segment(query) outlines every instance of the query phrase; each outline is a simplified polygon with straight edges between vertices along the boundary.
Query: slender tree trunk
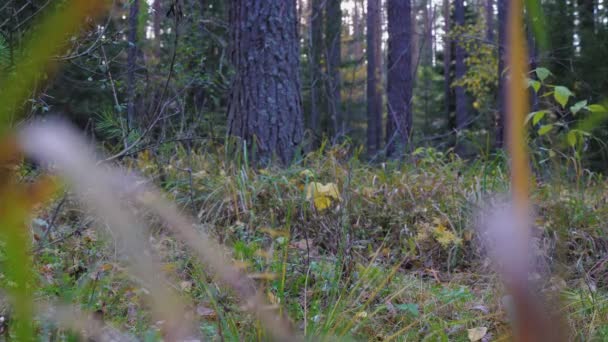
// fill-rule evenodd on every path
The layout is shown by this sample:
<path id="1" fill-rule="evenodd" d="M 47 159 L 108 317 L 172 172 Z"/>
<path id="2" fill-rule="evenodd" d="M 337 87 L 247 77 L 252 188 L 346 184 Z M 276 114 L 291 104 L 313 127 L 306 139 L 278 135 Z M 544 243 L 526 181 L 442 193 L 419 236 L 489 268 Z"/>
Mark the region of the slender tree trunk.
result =
<path id="1" fill-rule="evenodd" d="M 323 0 L 308 0 L 311 1 L 310 23 L 310 58 L 311 82 L 310 87 L 311 105 L 311 109 L 309 126 L 315 136 L 320 134 L 320 99 L 319 94 L 321 94 L 322 78 L 321 67 L 322 55 L 321 48 L 323 45 L 323 14 L 322 10 Z M 316 144 L 316 138 L 313 144 Z"/>
<path id="2" fill-rule="evenodd" d="M 468 124 L 467 99 L 464 87 L 459 85 L 455 87 L 456 105 L 456 126 L 457 130 L 464 130 Z M 458 81 L 466 74 L 465 56 L 466 52 L 460 41 L 456 46 L 456 56 L 455 77 Z M 455 24 L 460 27 L 464 26 L 464 5 L 463 0 L 455 0 Z"/>
<path id="3" fill-rule="evenodd" d="M 354 3 L 353 33 L 353 38 L 355 41 L 353 51 L 353 55 L 359 58 L 363 55 L 363 44 L 362 40 L 364 35 L 364 30 L 365 24 L 363 19 L 364 13 L 363 6 L 363 1 L 355 0 Z"/>
<path id="4" fill-rule="evenodd" d="M 300 93 L 299 64 L 299 43 L 297 39 L 297 17 L 295 0 L 274 1 L 260 0 L 231 0 L 230 26 L 233 46 L 232 59 L 235 71 L 228 110 L 228 134 L 240 137 L 246 141 L 249 147 L 255 146 L 257 155 L 262 162 L 267 162 L 275 155 L 285 164 L 291 162 L 302 140 L 303 128 L 302 102 Z"/>
<path id="5" fill-rule="evenodd" d="M 153 28 L 155 43 L 155 51 L 156 49 L 157 58 L 160 54 L 161 44 L 161 27 L 162 15 L 161 0 L 154 0 L 153 5 Z"/>
<path id="6" fill-rule="evenodd" d="M 412 91 L 412 41 L 412 15 L 411 0 L 388 0 L 388 50 L 387 93 L 387 110 L 388 114 L 386 138 L 388 155 L 400 155 L 405 152 L 405 148 L 408 144 L 412 125 L 412 111 L 411 107 Z"/>
<path id="7" fill-rule="evenodd" d="M 380 8 L 380 0 L 368 0 L 367 7 L 367 46 L 366 50 L 367 60 L 367 137 L 368 153 L 372 154 L 380 150 L 382 138 L 382 116 L 381 83 L 381 74 L 380 70 L 381 48 L 380 44 L 381 38 L 380 25 L 381 27 Z"/>
<path id="8" fill-rule="evenodd" d="M 129 13 L 128 24 L 129 28 L 128 37 L 128 41 L 127 72 L 127 95 L 128 99 L 127 108 L 127 126 L 129 130 L 133 129 L 135 125 L 136 110 L 135 106 L 136 90 L 136 79 L 135 75 L 137 64 L 137 34 L 139 10 L 139 0 L 134 0 L 131 4 Z"/>
<path id="9" fill-rule="evenodd" d="M 498 42 L 498 78 L 499 82 L 498 91 L 498 114 L 496 128 L 496 147 L 501 149 L 504 145 L 504 137 L 506 137 L 506 81 L 505 68 L 507 64 L 506 46 L 507 42 L 507 22 L 509 5 L 508 0 L 498 0 Z"/>
<path id="10" fill-rule="evenodd" d="M 420 63 L 425 66 L 431 66 L 433 63 L 433 39 L 432 22 L 433 18 L 432 7 L 432 1 L 429 0 L 425 0 L 423 6 L 423 27 L 424 31 L 423 46 L 423 54 Z M 415 23 L 415 21 L 412 22 Z"/>
<path id="11" fill-rule="evenodd" d="M 451 15 L 450 0 L 444 0 L 443 3 L 444 29 L 443 65 L 444 83 L 444 89 L 445 107 L 446 117 L 450 123 L 451 103 L 451 71 L 452 47 L 452 41 L 450 38 L 449 34 L 451 31 Z"/>
<path id="12" fill-rule="evenodd" d="M 489 43 L 494 41 L 494 0 L 486 0 L 485 7 L 486 30 L 486 39 Z"/>
<path id="13" fill-rule="evenodd" d="M 341 80 L 340 76 L 341 56 L 341 39 L 342 21 L 341 0 L 327 0 L 326 17 L 326 31 L 327 71 L 328 75 L 327 80 L 327 90 L 329 111 L 333 127 L 333 134 L 337 136 L 342 133 L 341 102 Z"/>

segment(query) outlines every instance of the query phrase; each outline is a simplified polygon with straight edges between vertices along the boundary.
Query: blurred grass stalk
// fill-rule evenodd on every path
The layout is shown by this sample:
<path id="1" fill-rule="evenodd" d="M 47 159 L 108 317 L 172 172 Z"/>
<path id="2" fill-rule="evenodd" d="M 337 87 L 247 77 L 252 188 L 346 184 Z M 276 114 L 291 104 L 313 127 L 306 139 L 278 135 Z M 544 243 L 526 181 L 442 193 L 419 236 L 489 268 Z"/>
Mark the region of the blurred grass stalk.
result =
<path id="1" fill-rule="evenodd" d="M 0 237 L 5 246 L 6 260 L 4 266 L 4 271 L 9 285 L 7 291 L 13 302 L 14 338 L 19 341 L 34 341 L 33 317 L 34 313 L 33 298 L 35 287 L 34 272 L 29 251 L 30 239 L 26 222 L 34 206 L 51 195 L 53 187 L 51 183 L 43 181 L 28 187 L 15 183 L 11 176 L 14 160 L 19 154 L 13 140 L 5 136 L 13 123 L 38 82 L 53 70 L 52 57 L 64 51 L 70 36 L 77 34 L 85 21 L 92 21 L 95 15 L 101 13 L 108 0 L 74 0 L 67 3 L 58 4 L 43 19 L 32 26 L 16 64 L 5 74 L 0 74 L 0 152 L 0 219 Z"/>
<path id="2" fill-rule="evenodd" d="M 533 269 L 531 250 L 531 218 L 532 212 L 529 198 L 531 171 L 530 171 L 525 118 L 529 110 L 529 97 L 526 85 L 526 78 L 528 74 L 528 53 L 526 36 L 524 30 L 524 5 L 522 0 L 513 0 L 509 2 L 507 29 L 508 35 L 508 59 L 509 73 L 507 91 L 507 126 L 508 146 L 510 158 L 511 186 L 511 206 L 507 210 L 507 215 L 496 215 L 493 220 L 504 222 L 493 222 L 490 230 L 496 241 L 494 256 L 508 291 L 512 297 L 514 320 L 514 339 L 521 342 L 544 341 L 560 341 L 566 339 L 559 321 L 552 320 L 548 308 L 538 297 L 528 279 L 529 272 Z M 498 241 L 499 236 L 505 237 Z"/>

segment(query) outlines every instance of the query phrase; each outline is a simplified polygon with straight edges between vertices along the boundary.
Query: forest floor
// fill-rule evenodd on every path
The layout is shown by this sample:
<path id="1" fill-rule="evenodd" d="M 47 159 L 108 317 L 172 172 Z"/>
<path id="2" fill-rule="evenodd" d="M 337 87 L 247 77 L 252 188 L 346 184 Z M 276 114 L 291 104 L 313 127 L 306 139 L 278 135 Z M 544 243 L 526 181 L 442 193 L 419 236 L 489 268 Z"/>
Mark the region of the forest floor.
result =
<path id="1" fill-rule="evenodd" d="M 288 316 L 297 332 L 315 340 L 322 337 L 362 340 L 412 340 L 495 341 L 509 338 L 509 301 L 477 238 L 475 214 L 490 202 L 499 200 L 508 192 L 508 176 L 503 158 L 468 163 L 431 150 L 420 150 L 412 161 L 370 165 L 345 148 L 316 152 L 290 168 L 255 168 L 248 164 L 246 156 L 228 159 L 225 151 L 218 147 L 216 151 L 174 151 L 164 158 L 145 152 L 123 162 L 123 167 L 141 173 L 156 184 L 187 213 L 196 216 L 200 229 L 209 232 L 227 248 L 234 263 L 247 271 L 263 291 L 271 309 Z M 564 166 L 544 166 L 531 191 L 535 214 L 535 255 L 539 261 L 536 273 L 529 275 L 545 295 L 559 300 L 557 306 L 571 328 L 573 340 L 604 340 L 608 338 L 608 303 L 607 258 L 608 186 L 600 175 L 589 173 L 568 173 Z M 35 262 L 39 280 L 39 297 L 75 303 L 85 310 L 97 313 L 106 323 L 146 341 L 155 341 L 163 329 L 163 322 L 151 319 L 146 289 L 125 271 L 121 240 L 116 242 L 104 227 L 104 221 L 97 219 L 68 193 L 38 212 L 32 224 L 35 235 Z M 229 289 L 221 286 L 191 254 L 161 224 L 151 225 L 150 247 L 160 257 L 173 289 L 189 303 L 185 316 L 198 322 L 200 340 L 260 340 L 267 336 L 257 321 L 243 311 Z M 58 334 L 52 324 L 40 323 L 41 336 Z"/>

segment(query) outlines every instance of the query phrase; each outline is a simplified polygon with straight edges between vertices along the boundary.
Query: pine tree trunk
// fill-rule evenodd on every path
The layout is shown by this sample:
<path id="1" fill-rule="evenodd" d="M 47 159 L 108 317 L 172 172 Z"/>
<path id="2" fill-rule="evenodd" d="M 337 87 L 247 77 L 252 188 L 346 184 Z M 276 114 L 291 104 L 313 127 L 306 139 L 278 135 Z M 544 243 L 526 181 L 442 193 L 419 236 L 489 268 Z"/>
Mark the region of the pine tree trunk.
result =
<path id="1" fill-rule="evenodd" d="M 377 152 L 381 148 L 382 134 L 382 119 L 381 80 L 380 66 L 381 60 L 381 45 L 380 47 L 381 35 L 380 0 L 368 0 L 367 9 L 367 47 L 366 51 L 367 59 L 367 138 L 368 152 L 370 155 Z"/>
<path id="2" fill-rule="evenodd" d="M 412 90 L 412 21 L 411 0 L 388 0 L 388 59 L 387 88 L 388 112 L 386 137 L 387 143 L 387 152 L 389 156 L 403 154 L 409 142 L 409 138 L 412 127 L 412 112 L 411 108 Z"/>
<path id="3" fill-rule="evenodd" d="M 232 60 L 235 71 L 228 110 L 228 134 L 243 138 L 249 147 L 255 147 L 260 161 L 264 163 L 276 156 L 285 164 L 291 162 L 302 139 L 303 129 L 302 102 L 300 93 L 299 64 L 299 43 L 297 39 L 297 16 L 295 0 L 274 1 L 260 0 L 231 0 L 230 24 L 233 47 Z"/>

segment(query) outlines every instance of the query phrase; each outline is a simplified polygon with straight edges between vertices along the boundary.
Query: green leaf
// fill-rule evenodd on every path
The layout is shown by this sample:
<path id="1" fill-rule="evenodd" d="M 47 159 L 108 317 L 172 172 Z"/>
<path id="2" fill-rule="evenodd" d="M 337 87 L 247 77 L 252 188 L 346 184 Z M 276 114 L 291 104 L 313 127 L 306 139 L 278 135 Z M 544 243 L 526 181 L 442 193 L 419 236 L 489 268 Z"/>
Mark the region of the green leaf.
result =
<path id="1" fill-rule="evenodd" d="M 575 147 L 576 145 L 578 136 L 577 135 L 577 131 L 573 130 L 572 130 L 568 132 L 567 136 L 567 140 L 568 144 L 572 147 Z"/>
<path id="2" fill-rule="evenodd" d="M 554 97 L 557 102 L 563 107 L 561 108 L 565 108 L 566 105 L 570 96 L 574 95 L 573 94 L 567 87 L 561 86 L 555 86 L 554 93 Z"/>
<path id="3" fill-rule="evenodd" d="M 403 304 L 398 304 L 394 307 L 400 311 L 406 312 L 410 314 L 414 317 L 418 317 L 420 313 L 419 312 L 419 308 L 417 304 L 413 303 L 407 303 Z"/>
<path id="4" fill-rule="evenodd" d="M 538 92 L 541 86 L 541 83 L 539 81 L 531 79 L 528 79 L 528 86 L 534 89 L 535 93 L 539 93 Z"/>
<path id="5" fill-rule="evenodd" d="M 414 157 L 415 156 L 419 155 L 425 152 L 427 150 L 423 147 L 418 147 L 413 153 Z"/>
<path id="6" fill-rule="evenodd" d="M 527 123 L 531 120 L 532 120 L 532 124 L 535 125 L 541 120 L 542 120 L 549 111 L 545 110 L 540 110 L 542 111 L 537 111 L 529 113 L 526 118 L 525 123 Z"/>
<path id="7" fill-rule="evenodd" d="M 570 111 L 574 114 L 576 114 L 587 105 L 587 100 L 583 100 L 576 103 L 572 106 L 570 107 Z"/>
<path id="8" fill-rule="evenodd" d="M 553 124 L 547 124 L 549 125 L 544 125 L 539 128 L 538 133 L 541 137 L 542 136 L 548 133 L 552 130 L 553 126 Z"/>
<path id="9" fill-rule="evenodd" d="M 541 82 L 545 82 L 544 81 L 551 73 L 548 69 L 541 67 L 535 69 L 535 72 L 538 78 Z"/>
<path id="10" fill-rule="evenodd" d="M 539 124 L 538 123 L 539 121 L 543 119 L 547 112 L 547 111 L 544 110 L 542 111 L 535 112 L 535 113 L 532 120 L 533 125 Z"/>
<path id="11" fill-rule="evenodd" d="M 603 113 L 607 111 L 606 107 L 602 106 L 604 105 L 597 104 L 587 105 L 586 109 L 593 113 Z"/>

